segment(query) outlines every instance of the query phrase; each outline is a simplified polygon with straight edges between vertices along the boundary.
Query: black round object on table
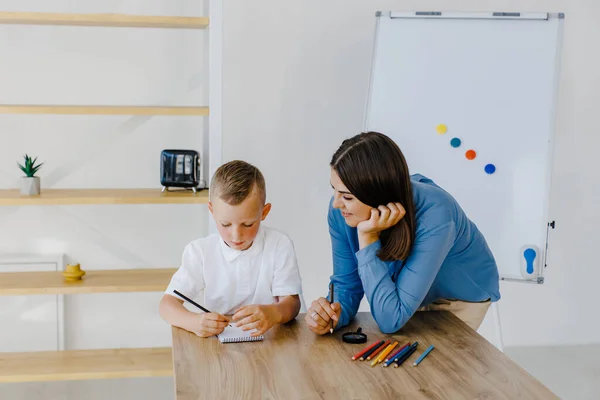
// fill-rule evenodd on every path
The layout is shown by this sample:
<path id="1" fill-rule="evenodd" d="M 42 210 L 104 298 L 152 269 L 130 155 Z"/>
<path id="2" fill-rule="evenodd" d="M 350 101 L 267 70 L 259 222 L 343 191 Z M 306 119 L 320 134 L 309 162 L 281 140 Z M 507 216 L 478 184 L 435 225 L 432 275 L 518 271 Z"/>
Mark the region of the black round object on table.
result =
<path id="1" fill-rule="evenodd" d="M 363 333 L 362 334 L 362 329 L 363 328 L 359 327 L 356 332 L 347 332 L 342 335 L 342 339 L 344 342 L 356 344 L 365 343 L 367 340 L 367 335 Z"/>

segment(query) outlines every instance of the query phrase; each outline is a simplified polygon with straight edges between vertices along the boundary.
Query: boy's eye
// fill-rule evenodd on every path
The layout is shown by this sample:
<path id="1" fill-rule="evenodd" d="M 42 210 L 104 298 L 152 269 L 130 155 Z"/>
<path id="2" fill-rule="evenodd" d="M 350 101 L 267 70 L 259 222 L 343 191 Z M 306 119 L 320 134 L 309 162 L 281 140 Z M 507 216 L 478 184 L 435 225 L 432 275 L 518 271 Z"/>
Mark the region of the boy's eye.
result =
<path id="1" fill-rule="evenodd" d="M 244 224 L 243 226 L 248 228 L 253 226 L 255 224 L 253 223 L 249 224 Z"/>
<path id="2" fill-rule="evenodd" d="M 228 227 L 232 225 L 231 224 L 220 224 L 224 227 Z"/>

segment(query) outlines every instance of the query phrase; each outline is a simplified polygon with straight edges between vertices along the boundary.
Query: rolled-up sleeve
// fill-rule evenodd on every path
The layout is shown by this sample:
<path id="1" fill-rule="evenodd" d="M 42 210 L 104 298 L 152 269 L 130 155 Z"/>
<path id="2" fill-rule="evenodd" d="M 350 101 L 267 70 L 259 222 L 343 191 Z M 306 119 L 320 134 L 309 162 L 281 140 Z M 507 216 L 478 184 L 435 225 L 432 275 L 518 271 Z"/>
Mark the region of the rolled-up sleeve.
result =
<path id="1" fill-rule="evenodd" d="M 361 301 L 364 295 L 362 283 L 358 271 L 358 265 L 343 226 L 346 223 L 337 219 L 335 213 L 340 211 L 333 209 L 330 202 L 328 217 L 329 229 L 332 247 L 333 273 L 330 278 L 331 281 L 334 285 L 334 301 L 340 303 L 342 311 L 336 329 L 347 326 L 357 312 Z"/>
<path id="2" fill-rule="evenodd" d="M 382 244 L 378 241 L 362 249 L 356 253 L 358 264 L 358 270 L 364 291 L 370 305 L 372 315 L 383 333 L 392 333 L 398 331 L 414 314 L 431 288 L 440 268 L 451 248 L 455 237 L 455 222 L 449 222 L 434 229 L 421 233 L 416 239 L 409 256 L 394 282 L 390 273 L 389 263 L 380 260 L 376 255 Z"/>

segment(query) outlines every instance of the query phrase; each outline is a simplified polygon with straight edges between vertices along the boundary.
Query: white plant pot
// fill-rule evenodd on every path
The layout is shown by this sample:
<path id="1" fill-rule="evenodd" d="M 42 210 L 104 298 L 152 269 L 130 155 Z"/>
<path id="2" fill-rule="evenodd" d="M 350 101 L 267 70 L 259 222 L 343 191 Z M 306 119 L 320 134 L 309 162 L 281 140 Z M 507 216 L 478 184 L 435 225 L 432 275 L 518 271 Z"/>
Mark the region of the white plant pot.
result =
<path id="1" fill-rule="evenodd" d="M 22 177 L 21 182 L 20 195 L 36 195 L 40 194 L 40 177 Z"/>

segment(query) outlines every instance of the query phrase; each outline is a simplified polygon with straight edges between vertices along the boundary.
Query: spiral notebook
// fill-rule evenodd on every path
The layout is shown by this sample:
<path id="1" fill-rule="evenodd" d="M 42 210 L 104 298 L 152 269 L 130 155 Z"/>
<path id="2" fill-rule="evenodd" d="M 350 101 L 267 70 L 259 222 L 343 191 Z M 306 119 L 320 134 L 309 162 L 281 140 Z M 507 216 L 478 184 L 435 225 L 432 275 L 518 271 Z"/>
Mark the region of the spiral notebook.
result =
<path id="1" fill-rule="evenodd" d="M 241 328 L 233 326 L 227 326 L 222 333 L 217 335 L 220 342 L 223 343 L 249 342 L 260 341 L 264 339 L 263 335 L 256 336 L 254 337 L 250 336 L 253 331 L 243 331 Z"/>

